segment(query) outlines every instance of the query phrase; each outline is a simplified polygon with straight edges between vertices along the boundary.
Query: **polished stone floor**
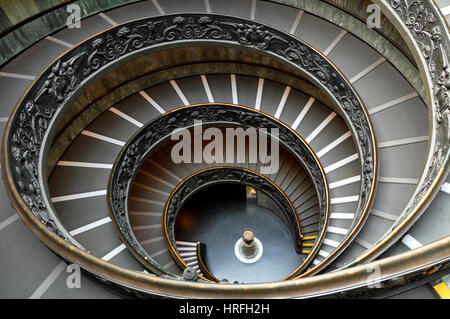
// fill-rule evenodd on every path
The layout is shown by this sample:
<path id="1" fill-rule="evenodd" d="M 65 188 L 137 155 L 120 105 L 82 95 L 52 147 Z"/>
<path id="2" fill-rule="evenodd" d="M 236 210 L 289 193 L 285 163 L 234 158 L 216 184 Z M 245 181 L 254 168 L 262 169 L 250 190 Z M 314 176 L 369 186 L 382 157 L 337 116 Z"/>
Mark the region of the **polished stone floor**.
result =
<path id="1" fill-rule="evenodd" d="M 184 206 L 177 220 L 176 229 L 176 240 L 199 241 L 206 245 L 207 249 L 205 261 L 211 273 L 220 279 L 226 278 L 230 283 L 235 281 L 249 283 L 277 281 L 288 275 L 300 265 L 305 257 L 296 253 L 294 243 L 288 229 L 281 219 L 271 211 L 246 202 L 245 187 L 237 184 L 227 184 L 211 186 L 195 194 Z M 234 249 L 235 244 L 246 228 L 251 228 L 263 245 L 263 256 L 257 262 L 250 264 L 243 263 L 235 256 Z"/>

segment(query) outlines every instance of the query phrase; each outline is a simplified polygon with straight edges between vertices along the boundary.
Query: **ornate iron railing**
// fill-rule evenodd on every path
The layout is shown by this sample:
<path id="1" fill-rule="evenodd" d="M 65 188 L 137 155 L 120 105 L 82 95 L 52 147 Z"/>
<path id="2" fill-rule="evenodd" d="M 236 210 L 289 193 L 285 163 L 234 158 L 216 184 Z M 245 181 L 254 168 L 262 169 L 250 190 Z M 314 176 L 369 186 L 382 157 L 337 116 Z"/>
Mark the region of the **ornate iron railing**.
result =
<path id="1" fill-rule="evenodd" d="M 34 82 L 14 111 L 8 123 L 4 141 L 4 150 L 3 157 L 7 175 L 6 180 L 11 190 L 10 194 L 30 213 L 37 217 L 46 228 L 56 233 L 60 237 L 82 248 L 68 233 L 57 219 L 46 190 L 45 173 L 46 153 L 58 123 L 70 106 L 70 103 L 88 83 L 123 59 L 130 59 L 133 54 L 143 54 L 145 50 L 157 46 L 160 50 L 164 44 L 184 45 L 186 41 L 228 46 L 234 44 L 266 54 L 300 71 L 328 94 L 347 122 L 352 132 L 360 154 L 362 178 L 360 197 L 355 220 L 360 226 L 365 221 L 373 198 L 377 173 L 377 158 L 373 132 L 367 113 L 360 100 L 347 80 L 325 57 L 302 41 L 284 33 L 257 23 L 231 17 L 192 14 L 186 15 L 166 16 L 135 21 L 106 31 L 84 42 L 61 57 Z M 348 238 L 353 238 L 359 229 L 355 226 L 355 231 L 349 233 Z"/>
<path id="2" fill-rule="evenodd" d="M 374 246 L 359 257 L 351 265 L 371 261 L 395 243 L 417 221 L 436 195 L 449 172 L 450 146 L 450 63 L 449 59 L 450 51 L 450 29 L 440 11 L 433 1 L 417 1 L 395 0 L 386 1 L 374 0 L 380 6 L 385 14 L 404 36 L 418 63 L 427 92 L 427 102 L 429 117 L 429 140 L 428 153 L 423 172 L 418 184 L 407 206 L 394 224 Z"/>
<path id="3" fill-rule="evenodd" d="M 187 264 L 183 260 L 179 254 L 176 243 L 175 236 L 175 226 L 176 220 L 184 204 L 195 194 L 202 189 L 215 184 L 232 183 L 241 184 L 252 187 L 263 192 L 273 200 L 279 207 L 280 211 L 274 211 L 283 221 L 288 228 L 290 232 L 296 247 L 297 253 L 301 253 L 301 247 L 303 235 L 301 229 L 301 224 L 294 206 L 284 192 L 271 181 L 262 175 L 254 171 L 238 167 L 227 166 L 229 167 L 214 167 L 205 169 L 195 173 L 183 180 L 174 190 L 170 195 L 166 203 L 163 215 L 163 233 L 168 244 L 172 255 L 177 262 L 183 269 L 187 268 Z M 319 223 L 319 233 L 324 231 L 326 223 L 326 218 L 320 218 Z M 319 248 L 319 245 L 311 255 L 315 255 Z M 305 263 L 302 268 L 306 267 L 308 263 Z"/>
<path id="4" fill-rule="evenodd" d="M 151 156 L 152 151 L 168 140 L 173 132 L 179 129 L 188 129 L 193 127 L 197 121 L 201 121 L 202 126 L 232 125 L 240 127 L 264 129 L 270 139 L 275 139 L 299 161 L 309 174 L 317 193 L 320 208 L 319 225 L 319 230 L 321 234 L 316 241 L 314 251 L 310 253 L 302 267 L 297 272 L 305 268 L 314 257 L 324 236 L 329 216 L 329 192 L 325 173 L 314 153 L 304 140 L 294 131 L 281 122 L 259 111 L 241 106 L 212 103 L 183 107 L 167 113 L 146 124 L 128 141 L 121 151 L 113 167 L 108 187 L 108 195 L 111 217 L 122 239 L 138 259 L 152 271 L 156 273 L 165 273 L 173 276 L 156 263 L 139 243 L 134 234 L 128 216 L 128 199 L 132 184 L 140 166 Z M 271 194 L 277 197 L 279 203 L 284 203 L 283 207 L 296 244 L 300 247 L 302 236 L 298 219 L 295 209 L 287 198 L 283 200 L 281 192 L 265 178 L 247 171 L 247 175 L 238 174 L 236 178 L 243 180 L 245 176 L 248 183 L 258 185 L 264 189 L 272 188 Z M 171 194 L 165 208 L 163 223 L 163 228 L 173 255 L 181 265 L 186 267 L 178 256 L 174 245 L 175 239 L 173 225 L 180 206 L 188 196 L 185 192 L 181 193 L 177 192 Z M 177 189 L 186 191 L 186 183 L 181 183 Z M 271 135 L 274 128 L 278 131 L 276 136 Z M 214 172 L 207 169 L 203 174 Z M 237 173 L 235 169 L 228 168 L 232 172 Z"/>

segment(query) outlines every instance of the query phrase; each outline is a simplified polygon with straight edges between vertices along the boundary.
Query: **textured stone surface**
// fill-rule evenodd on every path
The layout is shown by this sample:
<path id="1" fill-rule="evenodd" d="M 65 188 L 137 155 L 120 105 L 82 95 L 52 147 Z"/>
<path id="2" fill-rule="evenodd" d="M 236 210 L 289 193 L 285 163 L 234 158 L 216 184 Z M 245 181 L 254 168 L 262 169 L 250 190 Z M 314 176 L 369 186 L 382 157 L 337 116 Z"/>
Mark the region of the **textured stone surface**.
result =
<path id="1" fill-rule="evenodd" d="M 0 39 L 0 65 L 4 64 L 13 57 L 39 40 L 65 27 L 69 14 L 66 10 L 67 6 L 62 6 L 25 24 L 20 26 Z M 79 0 L 71 2 L 80 6 L 82 19 L 100 12 L 126 4 L 135 2 L 140 0 Z M 13 19 L 13 12 L 20 11 L 16 4 L 24 1 L 17 1 L 9 0 L 5 2 L 15 3 L 11 5 L 6 13 L 4 7 L 2 12 L 0 9 L 0 27 L 4 29 L 18 23 L 24 19 L 25 15 L 17 17 Z M 28 16 L 31 16 L 33 12 L 37 13 L 44 10 L 45 6 L 43 5 L 34 11 L 32 6 L 23 12 L 28 12 Z M 12 18 L 15 22 L 8 23 Z"/>

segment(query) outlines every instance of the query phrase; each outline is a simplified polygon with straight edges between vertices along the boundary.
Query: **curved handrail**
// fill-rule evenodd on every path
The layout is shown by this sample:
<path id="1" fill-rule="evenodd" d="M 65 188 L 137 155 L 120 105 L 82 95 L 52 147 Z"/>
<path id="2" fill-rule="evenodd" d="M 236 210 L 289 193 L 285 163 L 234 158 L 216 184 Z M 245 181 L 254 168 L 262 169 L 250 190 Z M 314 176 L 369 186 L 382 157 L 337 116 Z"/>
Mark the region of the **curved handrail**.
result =
<path id="1" fill-rule="evenodd" d="M 404 36 L 406 41 L 418 62 L 424 83 L 427 89 L 427 102 L 429 117 L 429 141 L 428 152 L 424 170 L 417 186 L 408 204 L 394 224 L 378 242 L 351 263 L 347 267 L 373 260 L 392 245 L 405 234 L 408 229 L 418 220 L 439 190 L 450 170 L 450 61 L 450 29 L 441 12 L 433 1 L 410 2 L 398 0 L 385 1 L 375 0 L 392 23 L 397 26 Z"/>
<path id="2" fill-rule="evenodd" d="M 188 267 L 179 254 L 175 244 L 174 229 L 177 216 L 184 203 L 197 192 L 205 187 L 220 183 L 237 183 L 253 187 L 264 192 L 270 197 L 279 205 L 284 216 L 284 220 L 292 235 L 298 252 L 300 254 L 303 235 L 301 229 L 301 225 L 294 206 L 288 197 L 274 182 L 262 175 L 252 170 L 240 167 L 225 166 L 207 168 L 194 173 L 180 182 L 172 192 L 166 202 L 163 215 L 163 233 L 171 253 L 174 258 L 183 269 Z M 324 219 L 320 224 L 319 232 L 324 233 Z"/>
<path id="3" fill-rule="evenodd" d="M 332 295 L 338 293 L 345 298 L 345 291 L 351 291 L 355 289 L 377 284 L 408 275 L 413 276 L 421 276 L 426 269 L 449 263 L 450 257 L 450 236 L 408 252 L 363 265 L 356 266 L 349 269 L 302 279 L 289 280 L 284 282 L 264 284 L 213 284 L 173 280 L 124 269 L 95 257 L 71 245 L 63 240 L 58 241 L 58 236 L 52 232 L 45 229 L 41 231 L 42 226 L 36 216 L 23 214 L 19 210 L 19 213 L 29 228 L 53 250 L 62 251 L 64 255 L 70 255 L 69 261 L 80 264 L 82 268 L 99 277 L 113 288 L 129 293 L 136 297 L 145 297 L 149 294 L 170 297 L 201 298 L 307 298 Z M 375 280 L 371 280 L 371 275 L 376 268 L 380 276 Z M 13 202 L 14 207 L 18 208 L 18 202 Z M 395 286 L 395 281 L 390 285 Z"/>
<path id="4" fill-rule="evenodd" d="M 203 274 L 204 276 L 213 281 L 218 283 L 221 281 L 213 275 L 209 270 L 207 267 L 203 257 L 206 246 L 204 246 L 201 242 L 197 242 L 196 250 L 196 254 L 198 262 L 199 268 Z"/>
<path id="5" fill-rule="evenodd" d="M 188 293 L 197 296 L 200 291 L 188 289 L 199 286 L 193 283 L 178 282 L 181 286 L 171 290 L 175 281 L 145 275 L 137 275 L 102 261 L 71 245 L 57 236 L 43 226 L 41 221 L 34 215 L 30 214 L 31 210 L 19 196 L 16 186 L 14 185 L 9 165 L 9 160 L 6 156 L 2 156 L 2 169 L 5 182 L 13 187 L 7 189 L 14 206 L 22 218 L 38 237 L 44 241 L 49 247 L 65 256 L 70 260 L 78 263 L 93 273 L 117 283 L 119 279 L 110 274 L 121 273 L 128 278 L 126 286 L 132 286 L 139 291 L 146 290 L 141 283 L 146 282 L 151 288 L 151 292 L 168 295 L 177 295 L 176 290 L 182 295 Z M 366 265 L 355 267 L 347 271 L 339 271 L 332 274 L 327 274 L 305 279 L 286 282 L 287 286 L 275 284 L 271 285 L 272 291 L 280 296 L 289 296 L 289 287 L 292 294 L 295 290 L 298 296 L 298 286 L 288 286 L 302 283 L 302 287 L 314 289 L 318 287 L 325 288 L 317 294 L 333 291 L 337 291 L 356 287 L 354 273 L 360 276 L 374 264 L 381 267 L 390 274 L 382 277 L 387 278 L 406 272 L 405 269 L 420 269 L 444 262 L 448 260 L 450 244 L 448 237 L 434 243 L 430 244 L 416 250 Z M 439 179 L 445 175 L 444 169 L 438 169 L 436 173 L 430 174 L 434 177 L 430 181 L 435 189 L 438 185 Z M 447 166 L 448 155 L 441 155 L 433 158 L 445 158 L 437 162 L 439 167 Z M 320 280 L 332 278 L 336 289 L 328 285 L 320 285 Z M 438 102 L 436 110 L 445 112 L 449 109 L 445 103 Z M 430 89 L 433 87 L 431 79 L 426 76 L 429 94 L 435 93 Z M 444 72 L 443 81 L 447 78 L 443 62 L 438 68 L 440 73 Z M 41 205 L 35 205 L 33 211 L 42 218 L 40 210 Z M 444 53 L 448 52 L 448 28 L 446 33 Z M 446 86 L 435 81 L 436 87 L 445 92 Z M 239 289 L 244 288 L 238 285 L 232 285 L 236 288 L 234 296 L 239 296 Z M 446 137 L 445 130 L 449 125 L 444 123 L 441 137 Z M 415 51 L 420 52 L 414 43 L 415 39 L 410 39 Z M 8 151 L 4 142 L 2 146 L 3 154 Z M 255 294 L 250 294 L 245 290 L 248 297 L 262 296 Z M 142 282 L 132 280 L 131 276 L 142 279 Z M 381 4 L 386 12 L 384 1 L 376 1 Z M 11 120 L 6 128 L 11 129 Z M 279 292 L 272 288 L 280 288 Z M 360 286 L 365 286 L 360 280 Z M 312 283 L 317 286 L 311 288 Z M 390 15 L 395 17 L 395 12 Z M 429 5 L 429 1 L 423 2 Z M 423 57 L 418 60 L 424 61 Z M 304 295 L 312 296 L 305 293 Z"/>

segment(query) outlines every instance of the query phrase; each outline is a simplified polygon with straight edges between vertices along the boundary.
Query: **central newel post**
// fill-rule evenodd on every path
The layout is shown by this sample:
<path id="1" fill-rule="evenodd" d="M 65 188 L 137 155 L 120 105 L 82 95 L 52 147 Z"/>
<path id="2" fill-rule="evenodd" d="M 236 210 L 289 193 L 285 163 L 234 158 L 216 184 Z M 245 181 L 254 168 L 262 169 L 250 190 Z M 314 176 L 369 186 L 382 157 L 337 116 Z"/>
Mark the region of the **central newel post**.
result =
<path id="1" fill-rule="evenodd" d="M 256 247 L 255 248 L 254 234 L 252 230 L 248 229 L 245 229 L 242 236 L 243 243 L 242 248 L 245 255 L 250 258 L 255 255 Z"/>
<path id="2" fill-rule="evenodd" d="M 255 237 L 253 230 L 249 229 L 245 229 L 241 236 L 235 245 L 235 255 L 241 262 L 246 263 L 254 263 L 260 259 L 263 253 L 263 246 L 260 240 Z"/>

